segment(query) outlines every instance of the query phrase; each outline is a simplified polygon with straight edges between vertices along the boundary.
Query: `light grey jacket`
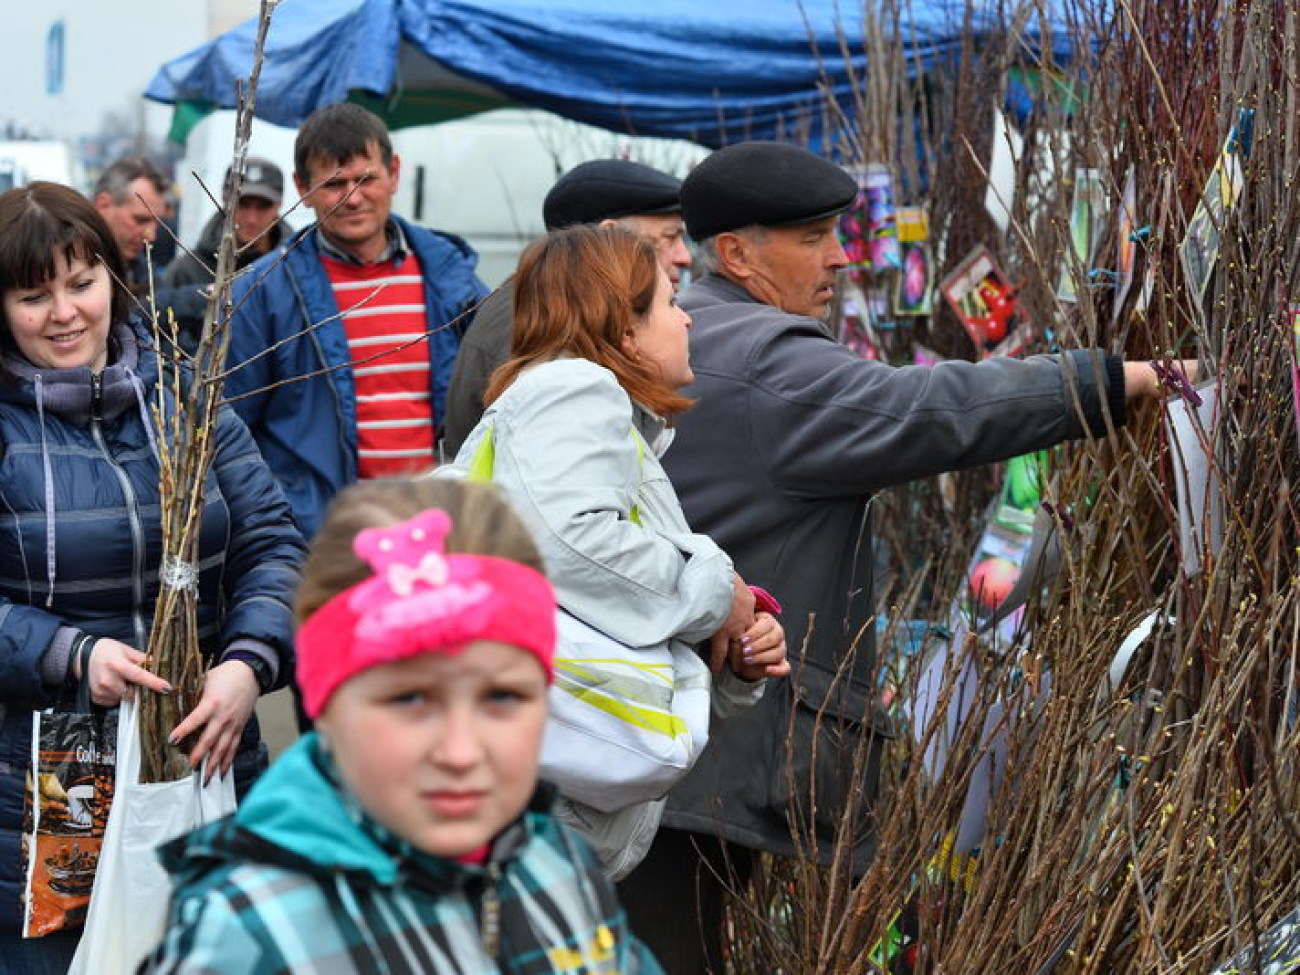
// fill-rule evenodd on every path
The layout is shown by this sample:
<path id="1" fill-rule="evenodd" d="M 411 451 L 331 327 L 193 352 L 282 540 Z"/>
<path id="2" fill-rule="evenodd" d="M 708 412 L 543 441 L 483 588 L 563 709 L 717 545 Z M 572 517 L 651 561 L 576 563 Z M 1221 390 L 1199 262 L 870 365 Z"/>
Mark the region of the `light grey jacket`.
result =
<path id="1" fill-rule="evenodd" d="M 710 637 L 726 619 L 733 599 L 733 563 L 709 537 L 690 532 L 675 493 L 653 448 L 665 438 L 663 422 L 633 404 L 611 372 L 585 359 L 562 359 L 527 369 L 485 413 L 451 466 L 463 475 L 486 430 L 494 427 L 495 453 L 494 479 L 537 539 L 561 607 L 591 626 L 622 643 L 638 647 L 659 644 L 672 637 L 694 644 Z M 633 523 L 629 513 L 638 506 L 643 524 Z M 639 450 L 633 429 L 649 447 Z"/>
<path id="2" fill-rule="evenodd" d="M 493 477 L 537 540 L 560 605 L 571 614 L 614 639 L 631 646 L 652 646 L 674 638 L 693 645 L 711 637 L 728 616 L 733 598 L 733 567 L 730 558 L 707 536 L 692 533 L 658 456 L 672 439 L 663 422 L 631 400 L 610 371 L 585 359 L 571 358 L 540 364 L 527 369 L 486 412 L 465 442 L 452 465 L 439 469 L 437 476 L 465 476 L 485 433 L 493 428 L 495 449 Z M 645 803 L 608 815 L 564 799 L 556 810 L 594 845 L 607 871 L 617 879 L 639 862 L 659 824 L 664 802 Z M 745 683 L 727 671 L 714 684 L 713 711 L 720 718 L 759 700 L 764 683 Z M 634 507 L 639 510 L 640 525 L 630 518 Z"/>

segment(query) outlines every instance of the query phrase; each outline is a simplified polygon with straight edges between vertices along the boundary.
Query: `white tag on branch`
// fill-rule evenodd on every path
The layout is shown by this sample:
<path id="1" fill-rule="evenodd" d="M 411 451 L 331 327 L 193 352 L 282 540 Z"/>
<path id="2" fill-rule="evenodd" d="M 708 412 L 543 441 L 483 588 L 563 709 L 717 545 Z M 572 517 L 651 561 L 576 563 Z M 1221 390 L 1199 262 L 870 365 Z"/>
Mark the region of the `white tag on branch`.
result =
<path id="1" fill-rule="evenodd" d="M 160 568 L 160 582 L 162 586 L 175 590 L 197 590 L 199 576 L 197 566 L 193 563 L 181 561 L 170 557 L 165 557 Z"/>

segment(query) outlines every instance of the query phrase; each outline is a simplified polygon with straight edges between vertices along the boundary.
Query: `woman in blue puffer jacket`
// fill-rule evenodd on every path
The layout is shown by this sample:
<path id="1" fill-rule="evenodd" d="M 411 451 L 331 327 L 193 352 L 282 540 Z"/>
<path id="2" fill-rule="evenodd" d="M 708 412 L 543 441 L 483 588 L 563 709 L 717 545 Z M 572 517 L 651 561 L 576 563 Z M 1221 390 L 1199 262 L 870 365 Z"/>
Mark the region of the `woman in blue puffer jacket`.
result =
<path id="1" fill-rule="evenodd" d="M 94 704 L 114 707 L 137 686 L 165 692 L 167 685 L 141 665 L 159 585 L 161 546 L 158 437 L 153 411 L 158 402 L 158 364 L 149 334 L 130 318 L 121 257 L 108 229 L 89 202 L 66 186 L 38 183 L 0 195 L 0 972 L 63 972 L 75 947 L 77 932 L 22 940 L 24 778 L 30 773 L 32 714 L 68 697 L 66 691 L 84 680 Z M 205 487 L 198 579 L 200 644 L 209 666 L 200 702 L 178 727 L 177 740 L 195 732 L 190 761 L 234 770 L 241 795 L 267 762 L 253 708 L 259 694 L 282 685 L 292 673 L 291 602 L 304 549 L 285 502 L 243 424 L 225 407 L 216 426 L 217 455 Z"/>

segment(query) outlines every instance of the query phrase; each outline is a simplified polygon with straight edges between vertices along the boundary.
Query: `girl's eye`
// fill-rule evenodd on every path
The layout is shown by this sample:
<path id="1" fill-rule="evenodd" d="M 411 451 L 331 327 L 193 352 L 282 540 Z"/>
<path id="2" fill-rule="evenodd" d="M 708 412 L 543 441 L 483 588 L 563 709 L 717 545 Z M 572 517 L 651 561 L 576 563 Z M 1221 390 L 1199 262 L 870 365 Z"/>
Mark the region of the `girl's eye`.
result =
<path id="1" fill-rule="evenodd" d="M 20 295 L 16 300 L 21 304 L 34 304 L 40 301 L 45 297 L 43 293 L 28 293 L 30 294 Z"/>
<path id="2" fill-rule="evenodd" d="M 91 287 L 94 282 L 92 278 L 86 278 L 75 281 L 72 286 L 75 291 L 84 291 Z"/>
<path id="3" fill-rule="evenodd" d="M 529 696 L 520 690 L 508 687 L 496 687 L 488 690 L 485 695 L 487 703 L 497 705 L 511 705 L 526 702 Z"/>
<path id="4" fill-rule="evenodd" d="M 428 698 L 425 693 L 418 691 L 409 691 L 404 693 L 395 694 L 388 698 L 386 703 L 398 707 L 412 707 L 421 705 L 427 702 Z"/>

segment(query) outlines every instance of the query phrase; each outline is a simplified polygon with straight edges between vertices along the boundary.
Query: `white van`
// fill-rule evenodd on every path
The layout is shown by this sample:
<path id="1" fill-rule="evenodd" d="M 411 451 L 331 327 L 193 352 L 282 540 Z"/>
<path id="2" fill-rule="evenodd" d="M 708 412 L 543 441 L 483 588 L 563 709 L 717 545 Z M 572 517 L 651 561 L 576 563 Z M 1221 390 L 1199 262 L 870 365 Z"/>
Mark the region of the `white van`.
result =
<path id="1" fill-rule="evenodd" d="M 82 191 L 88 189 L 84 185 L 84 172 L 67 144 L 60 141 L 50 140 L 0 140 L 0 189 L 9 189 L 39 180 L 61 183 Z"/>
<path id="2" fill-rule="evenodd" d="M 543 232 L 542 199 L 559 176 L 579 163 L 594 158 L 628 157 L 682 177 L 708 150 L 684 141 L 631 137 L 590 127 L 535 109 L 502 109 L 453 122 L 395 130 L 391 136 L 402 165 L 394 211 L 414 222 L 465 237 L 479 255 L 478 275 L 493 288 L 512 273 L 523 246 Z M 180 240 L 192 244 L 214 209 L 190 173 L 197 172 L 212 193 L 219 194 L 233 146 L 234 112 L 222 111 L 209 116 L 191 132 L 177 178 L 182 198 Z M 248 154 L 269 158 L 285 171 L 286 209 L 295 202 L 291 180 L 294 130 L 255 121 Z M 312 221 L 312 212 L 299 208 L 287 217 L 291 226 L 300 227 Z"/>
<path id="3" fill-rule="evenodd" d="M 14 160 L 7 157 L 0 157 L 0 193 L 26 185 L 28 181 L 25 169 Z"/>

